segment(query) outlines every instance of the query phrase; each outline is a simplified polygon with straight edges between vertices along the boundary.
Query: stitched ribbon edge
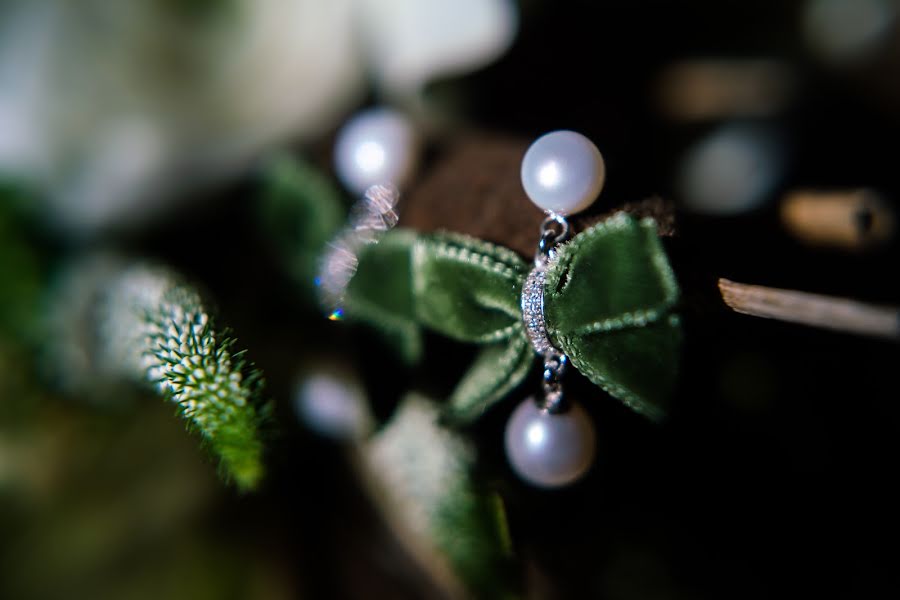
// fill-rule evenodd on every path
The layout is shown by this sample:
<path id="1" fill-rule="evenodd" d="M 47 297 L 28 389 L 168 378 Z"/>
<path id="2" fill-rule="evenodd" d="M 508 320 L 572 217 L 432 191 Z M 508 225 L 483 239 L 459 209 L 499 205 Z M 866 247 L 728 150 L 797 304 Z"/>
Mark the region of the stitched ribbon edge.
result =
<path id="1" fill-rule="evenodd" d="M 419 235 L 413 244 L 412 251 L 412 286 L 413 302 L 417 323 L 428 322 L 423 314 L 424 298 L 428 293 L 423 267 L 426 261 L 432 260 L 432 256 L 458 263 L 472 265 L 493 273 L 510 283 L 512 289 L 519 290 L 527 270 L 525 262 L 512 250 L 469 236 L 453 232 L 441 231 L 436 233 Z M 489 344 L 509 339 L 523 328 L 517 299 L 510 306 L 479 293 L 475 290 L 472 296 L 482 308 L 499 311 L 511 319 L 510 325 L 479 336 L 454 338 L 470 343 Z"/>
<path id="2" fill-rule="evenodd" d="M 680 337 L 679 318 L 670 312 L 677 302 L 679 293 L 678 285 L 665 252 L 656 234 L 655 223 L 651 217 L 636 222 L 650 244 L 649 256 L 663 292 L 663 298 L 651 307 L 600 320 L 566 333 L 547 327 L 550 334 L 572 360 L 574 366 L 591 381 L 632 410 L 653 420 L 660 420 L 665 413 L 656 403 L 610 378 L 583 357 L 579 350 L 580 338 L 606 332 L 613 332 L 631 328 L 664 327 L 673 329 L 669 334 Z M 421 299 L 427 292 L 420 266 L 432 258 L 427 254 L 432 251 L 441 259 L 471 264 L 496 274 L 519 290 L 528 271 L 525 261 L 509 249 L 462 234 L 447 232 L 420 234 L 406 230 L 395 230 L 391 235 L 403 235 L 410 240 L 412 288 L 414 320 L 397 317 L 358 299 L 349 306 L 359 318 L 381 322 L 388 330 L 404 332 L 404 340 L 416 340 L 414 353 L 419 354 L 420 327 L 435 329 L 422 320 L 420 311 Z M 523 381 L 532 367 L 536 358 L 525 336 L 519 303 L 511 305 L 472 293 L 473 297 L 480 306 L 501 312 L 513 320 L 509 326 L 474 338 L 470 337 L 461 340 L 469 343 L 494 344 L 507 341 L 507 347 L 500 353 L 496 376 L 487 381 L 485 391 L 465 400 L 462 395 L 483 355 L 476 358 L 451 395 L 448 412 L 451 419 L 459 421 L 474 420 Z M 559 259 L 548 270 L 548 282 L 564 272 L 583 246 L 597 236 L 634 226 L 636 220 L 626 213 L 621 212 L 583 232 L 561 247 Z"/>
<path id="3" fill-rule="evenodd" d="M 582 345 L 575 338 L 582 336 L 564 336 L 560 338 L 560 345 L 566 352 L 575 368 L 596 385 L 613 397 L 635 412 L 644 416 L 655 422 L 659 422 L 666 416 L 666 412 L 658 403 L 651 400 L 646 396 L 635 392 L 627 386 L 614 382 L 590 361 L 584 360 L 579 349 Z M 676 336 L 676 344 L 681 342 L 680 317 L 675 314 L 669 314 L 667 320 L 660 321 L 648 326 L 653 328 L 664 327 L 672 329 L 668 334 Z"/>
<path id="4" fill-rule="evenodd" d="M 515 335 L 507 342 L 497 358 L 487 356 L 487 352 L 496 353 L 497 348 L 493 345 L 483 349 L 474 360 L 452 393 L 449 401 L 447 415 L 450 420 L 458 422 L 468 422 L 476 419 L 486 412 L 490 407 L 520 385 L 534 366 L 536 357 L 523 331 Z M 487 371 L 488 377 L 483 381 L 478 383 L 474 381 Z M 491 370 L 486 369 L 491 361 L 495 367 Z"/>
<path id="5" fill-rule="evenodd" d="M 569 332 L 563 332 L 548 322 L 546 329 L 552 340 L 567 336 L 616 331 L 634 327 L 643 327 L 659 321 L 668 314 L 676 304 L 680 293 L 677 281 L 656 233 L 656 223 L 651 217 L 645 217 L 636 223 L 650 244 L 650 259 L 664 293 L 663 300 L 648 308 L 627 312 L 617 316 L 599 320 L 579 327 Z M 568 269 L 581 248 L 596 237 L 623 230 L 635 225 L 635 219 L 627 213 L 620 211 L 611 217 L 578 234 L 571 240 L 560 247 L 557 259 L 552 262 L 545 277 L 545 302 L 553 302 L 558 300 L 550 291 Z"/>
<path id="6" fill-rule="evenodd" d="M 354 292 L 352 280 L 343 305 L 349 321 L 365 324 L 378 330 L 388 337 L 395 337 L 400 345 L 399 349 L 402 359 L 408 364 L 416 364 L 423 354 L 422 327 L 415 319 L 410 319 L 398 313 L 393 313 L 362 295 Z M 392 244 L 400 246 L 406 245 L 411 252 L 419 236 L 412 230 L 396 229 L 385 236 L 387 244 Z M 379 246 L 365 248 L 365 252 L 379 252 Z"/>

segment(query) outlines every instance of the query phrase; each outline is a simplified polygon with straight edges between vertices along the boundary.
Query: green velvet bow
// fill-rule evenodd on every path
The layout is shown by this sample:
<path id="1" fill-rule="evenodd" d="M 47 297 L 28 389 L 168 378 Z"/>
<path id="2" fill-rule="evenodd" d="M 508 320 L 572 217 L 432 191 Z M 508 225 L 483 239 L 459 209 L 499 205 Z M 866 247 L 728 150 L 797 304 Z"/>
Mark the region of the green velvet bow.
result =
<path id="1" fill-rule="evenodd" d="M 373 324 L 396 340 L 406 357 L 413 360 L 420 354 L 422 326 L 459 341 L 485 345 L 455 390 L 448 406 L 451 418 L 464 422 L 471 421 L 518 386 L 529 373 L 537 357 L 526 335 L 520 308 L 521 287 L 531 265 L 509 249 L 462 235 L 447 233 L 421 235 L 402 229 L 392 231 L 360 254 L 358 271 L 350 283 L 346 299 L 346 316 Z M 678 286 L 651 218 L 638 221 L 622 211 L 574 237 L 558 248 L 558 258 L 546 270 L 544 313 L 549 337 L 584 376 L 632 409 L 653 419 L 662 418 L 664 402 L 675 381 L 681 332 L 678 317 L 672 312 L 678 297 Z"/>

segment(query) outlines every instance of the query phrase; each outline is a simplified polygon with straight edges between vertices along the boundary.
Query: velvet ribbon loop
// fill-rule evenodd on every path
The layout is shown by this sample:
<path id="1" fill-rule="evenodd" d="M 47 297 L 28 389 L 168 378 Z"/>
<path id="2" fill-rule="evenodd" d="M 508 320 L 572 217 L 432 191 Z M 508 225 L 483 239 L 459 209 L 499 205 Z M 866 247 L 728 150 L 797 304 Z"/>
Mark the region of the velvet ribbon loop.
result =
<path id="1" fill-rule="evenodd" d="M 508 249 L 466 236 L 447 233 L 419 235 L 407 230 L 395 230 L 360 255 L 358 270 L 348 289 L 346 308 L 348 318 L 369 322 L 387 334 L 410 362 L 419 359 L 423 326 L 459 341 L 485 345 L 449 400 L 449 416 L 459 421 L 471 421 L 518 386 L 533 368 L 537 358 L 526 337 L 520 309 L 521 287 L 531 266 Z M 663 416 L 665 399 L 675 382 L 680 341 L 680 324 L 673 310 L 678 299 L 678 286 L 651 218 L 638 221 L 626 213 L 619 213 L 579 234 L 559 248 L 557 258 L 548 266 L 544 294 L 544 317 L 552 342 L 568 355 L 573 365 L 587 378 L 632 409 L 655 420 Z"/>

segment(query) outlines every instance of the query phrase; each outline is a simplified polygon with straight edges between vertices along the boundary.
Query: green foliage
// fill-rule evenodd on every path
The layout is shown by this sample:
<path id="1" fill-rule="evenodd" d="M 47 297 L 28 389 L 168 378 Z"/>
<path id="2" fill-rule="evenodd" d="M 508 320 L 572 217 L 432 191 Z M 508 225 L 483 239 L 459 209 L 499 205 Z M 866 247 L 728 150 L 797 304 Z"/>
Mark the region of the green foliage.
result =
<path id="1" fill-rule="evenodd" d="M 58 296 L 56 304 L 76 304 L 75 315 L 58 306 L 56 322 L 84 321 L 79 327 L 69 330 L 58 328 L 51 339 L 47 354 L 57 359 L 59 371 L 79 370 L 78 382 L 69 390 L 90 395 L 108 388 L 115 390 L 117 382 L 127 381 L 139 383 L 157 392 L 175 405 L 179 414 L 219 460 L 222 474 L 242 490 L 250 490 L 257 486 L 263 475 L 261 425 L 269 408 L 260 402 L 262 384 L 259 372 L 246 363 L 241 352 L 234 352 L 234 340 L 217 327 L 196 291 L 166 268 L 143 265 L 126 266 L 120 258 L 100 256 L 76 262 L 65 274 L 66 285 L 59 285 L 53 291 Z M 89 304 L 77 299 L 79 295 L 89 299 Z"/>
<path id="2" fill-rule="evenodd" d="M 240 15 L 242 7 L 240 0 L 162 0 L 158 3 L 160 9 L 164 10 L 164 15 L 175 23 L 193 26 L 201 26 L 217 20 L 222 20 Z"/>
<path id="3" fill-rule="evenodd" d="M 314 281 L 318 268 L 318 261 L 325 246 L 342 224 L 345 211 L 339 192 L 324 175 L 311 166 L 289 155 L 280 155 L 268 161 L 263 169 L 262 180 L 263 192 L 259 204 L 259 216 L 262 224 L 287 272 L 306 294 L 309 301 L 313 303 Z"/>
<path id="4" fill-rule="evenodd" d="M 233 353 L 233 340 L 216 329 L 198 294 L 167 271 L 160 268 L 138 266 L 127 269 L 112 281 L 105 296 L 103 321 L 100 325 L 104 359 L 119 363 L 118 370 L 122 373 L 151 384 L 178 407 L 179 412 L 219 458 L 224 474 L 242 490 L 254 489 L 263 475 L 262 443 L 258 436 L 261 414 L 257 407 L 261 384 L 259 372 L 248 368 L 240 353 Z"/>
<path id="5" fill-rule="evenodd" d="M 41 317 L 40 311 L 44 280 L 43 259 L 26 228 L 28 203 L 32 199 L 18 187 L 0 180 L 0 439 L 4 430 L 14 431 L 31 417 L 42 393 L 34 370 L 33 349 L 39 344 Z M 4 451 L 0 446 L 0 462 L 2 464 Z M 5 469 L 0 463 L 0 472 Z M 0 475 L 0 488 L 3 483 Z"/>
<path id="6" fill-rule="evenodd" d="M 376 497 L 383 502 L 389 519 L 413 554 L 452 597 L 508 598 L 514 595 L 509 570 L 511 556 L 504 511 L 498 497 L 482 488 L 471 475 L 470 469 L 475 457 L 473 450 L 463 439 L 437 424 L 438 410 L 433 403 L 419 396 L 409 396 L 402 403 L 390 423 L 363 448 L 363 454 L 375 486 Z"/>
<path id="7" fill-rule="evenodd" d="M 254 489 L 262 476 L 262 444 L 257 433 L 260 417 L 254 406 L 254 400 L 260 392 L 261 378 L 259 371 L 249 369 L 241 353 L 233 353 L 234 339 L 217 334 L 196 293 L 181 284 L 166 290 L 160 303 L 148 309 L 145 316 L 148 326 L 145 359 L 147 378 L 156 384 L 169 400 L 177 405 L 182 417 L 188 420 L 220 459 L 225 473 L 243 490 Z"/>
<path id="8" fill-rule="evenodd" d="M 481 490 L 470 481 L 461 478 L 460 482 L 442 501 L 434 516 L 433 532 L 435 543 L 446 555 L 455 571 L 473 597 L 496 599 L 509 599 L 519 597 L 512 576 L 511 568 L 513 556 L 504 506 L 499 495 Z"/>
<path id="9" fill-rule="evenodd" d="M 46 399 L 32 418 L 12 431 L 0 433 L 0 598 L 16 600 L 78 598 L 129 600 L 203 600 L 259 597 L 257 572 L 266 563 L 264 556 L 249 552 L 238 534 L 223 535 L 233 517 L 223 499 L 218 481 L 167 406 L 158 402 L 140 403 L 125 411 L 105 411 L 74 402 L 56 402 Z"/>
<path id="10" fill-rule="evenodd" d="M 21 342 L 33 339 L 39 315 L 37 309 L 42 288 L 42 275 L 39 257 L 24 228 L 23 219 L 19 218 L 22 195 L 10 186 L 5 186 L 0 181 L 0 280 L 3 290 L 0 294 L 0 336 Z"/>
<path id="11" fill-rule="evenodd" d="M 262 457 L 263 449 L 258 430 L 268 408 L 260 404 L 261 376 L 244 361 L 242 352 L 233 352 L 234 340 L 215 327 L 198 294 L 164 269 L 144 267 L 123 268 L 118 259 L 83 261 L 70 278 L 87 290 L 67 286 L 45 289 L 39 256 L 28 237 L 22 212 L 27 199 L 13 187 L 0 185 L 0 351 L 0 374 L 4 376 L 0 391 L 24 395 L 22 347 L 42 341 L 37 332 L 47 330 L 44 352 L 48 357 L 79 360 L 57 365 L 56 374 L 64 375 L 67 370 L 78 371 L 69 378 L 79 379 L 82 384 L 78 391 L 89 393 L 102 389 L 112 375 L 149 384 L 177 406 L 179 413 L 219 459 L 223 475 L 245 491 L 257 486 L 263 474 Z M 60 314 L 48 313 L 44 295 L 48 293 Z M 81 303 L 84 314 L 68 309 Z M 72 291 L 83 297 L 81 301 L 71 296 Z"/>

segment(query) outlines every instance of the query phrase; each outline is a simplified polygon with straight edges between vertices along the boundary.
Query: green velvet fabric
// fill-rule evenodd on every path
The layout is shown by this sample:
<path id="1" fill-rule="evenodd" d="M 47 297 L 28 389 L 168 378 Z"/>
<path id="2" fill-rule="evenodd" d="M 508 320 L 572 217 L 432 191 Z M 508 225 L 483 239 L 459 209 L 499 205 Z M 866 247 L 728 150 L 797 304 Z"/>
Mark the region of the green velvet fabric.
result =
<path id="1" fill-rule="evenodd" d="M 610 331 L 652 323 L 667 314 L 678 299 L 678 287 L 656 233 L 655 223 L 649 219 L 639 223 L 630 215 L 621 212 L 579 234 L 558 249 L 558 259 L 547 269 L 544 314 L 550 335 Z"/>
<path id="2" fill-rule="evenodd" d="M 670 314 L 678 299 L 678 286 L 656 232 L 656 225 L 650 218 L 639 222 L 625 213 L 618 214 L 578 235 L 559 249 L 558 258 L 547 272 L 545 288 L 545 319 L 548 331 L 555 344 L 568 355 L 573 365 L 594 383 L 636 411 L 656 420 L 663 416 L 663 405 L 675 382 L 679 354 L 680 330 L 678 320 Z"/>
<path id="3" fill-rule="evenodd" d="M 445 414 L 451 422 L 467 423 L 475 420 L 497 401 L 503 398 L 519 385 L 535 365 L 535 355 L 522 327 L 509 340 L 502 343 L 489 345 L 481 351 L 452 394 Z"/>
<path id="4" fill-rule="evenodd" d="M 510 250 L 458 234 L 419 235 L 395 229 L 361 254 L 358 270 L 347 292 L 347 317 L 368 321 L 404 342 L 417 353 L 420 345 L 419 327 L 425 327 L 457 340 L 486 345 L 451 396 L 448 413 L 455 421 L 472 421 L 519 385 L 535 365 L 536 357 L 525 335 L 520 306 L 521 288 L 530 266 Z M 639 222 L 625 213 L 619 213 L 575 237 L 559 249 L 558 258 L 548 268 L 545 287 L 545 319 L 552 341 L 569 356 L 573 365 L 590 380 L 634 410 L 654 419 L 664 415 L 664 403 L 676 379 L 681 327 L 672 311 L 678 299 L 678 287 L 651 218 Z"/>
<path id="5" fill-rule="evenodd" d="M 378 244 L 367 246 L 360 252 L 357 271 L 348 286 L 344 309 L 351 319 L 369 324 L 384 334 L 408 364 L 418 363 L 422 349 L 421 328 L 417 320 L 412 283 L 413 279 L 412 256 L 417 237 L 415 233 L 408 230 L 398 229 L 384 236 Z"/>
<path id="6" fill-rule="evenodd" d="M 519 299 L 523 278 L 528 273 L 524 261 L 511 251 L 465 236 L 447 233 L 420 237 L 413 250 L 413 273 L 412 286 L 417 318 L 420 323 L 451 338 L 466 342 L 489 343 L 507 339 L 521 326 Z"/>
<path id="7" fill-rule="evenodd" d="M 633 410 L 653 420 L 659 420 L 665 416 L 666 401 L 676 381 L 681 336 L 680 325 L 677 315 L 670 315 L 665 319 L 648 325 L 595 334 L 564 336 L 558 340 L 560 347 L 568 355 L 573 366 L 594 383 Z"/>

